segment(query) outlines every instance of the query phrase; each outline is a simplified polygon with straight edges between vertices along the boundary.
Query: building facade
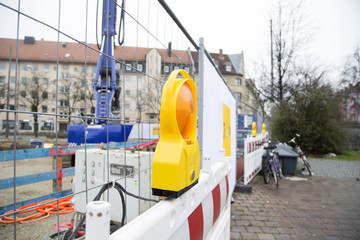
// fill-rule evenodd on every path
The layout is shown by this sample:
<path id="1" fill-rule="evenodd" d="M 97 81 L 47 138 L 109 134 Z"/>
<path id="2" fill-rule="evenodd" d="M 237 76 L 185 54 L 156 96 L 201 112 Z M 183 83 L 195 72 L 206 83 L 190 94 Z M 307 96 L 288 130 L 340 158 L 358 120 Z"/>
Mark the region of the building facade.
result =
<path id="1" fill-rule="evenodd" d="M 93 86 L 99 52 L 95 44 L 84 45 L 79 43 L 66 42 L 62 43 L 40 40 L 36 40 L 32 37 L 26 37 L 18 42 L 18 58 L 15 57 L 16 39 L 0 39 L 0 110 L 1 132 L 12 131 L 17 123 L 17 130 L 21 133 L 29 133 L 33 132 L 37 122 L 39 133 L 67 132 L 67 125 L 85 122 L 91 123 L 94 117 L 96 101 Z M 115 46 L 116 67 L 119 77 L 116 82 L 120 89 L 119 103 L 121 109 L 112 112 L 111 118 L 130 123 L 151 121 L 158 122 L 162 89 L 171 72 L 176 69 L 185 69 L 197 83 L 198 79 L 197 66 L 198 53 L 189 51 Z M 238 113 L 252 114 L 256 108 L 255 101 L 249 90 L 244 71 L 244 54 L 226 55 L 221 51 L 215 54 L 210 54 L 230 89 L 238 101 Z M 16 110 L 16 120 L 13 110 Z"/>
<path id="2" fill-rule="evenodd" d="M 359 82 L 355 85 L 350 84 L 348 87 L 343 90 L 342 108 L 343 116 L 345 121 L 359 124 L 360 122 L 360 82 Z"/>

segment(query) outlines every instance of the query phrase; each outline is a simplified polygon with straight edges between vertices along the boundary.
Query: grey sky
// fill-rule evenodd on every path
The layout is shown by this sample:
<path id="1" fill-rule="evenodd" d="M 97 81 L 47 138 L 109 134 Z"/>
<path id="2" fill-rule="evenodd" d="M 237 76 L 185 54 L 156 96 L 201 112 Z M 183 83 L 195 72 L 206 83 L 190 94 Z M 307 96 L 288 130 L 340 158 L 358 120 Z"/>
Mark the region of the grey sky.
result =
<path id="1" fill-rule="evenodd" d="M 210 0 L 165 0 L 196 42 L 204 36 L 206 48 L 212 52 L 218 52 L 221 48 L 227 55 L 244 51 L 247 69 L 251 72 L 252 63 L 259 60 L 267 53 L 269 30 L 269 17 L 272 7 L 278 0 L 224 0 L 220 1 Z M 315 31 L 314 40 L 305 51 L 318 62 L 322 62 L 336 70 L 334 74 L 338 73 L 347 55 L 351 54 L 356 44 L 360 42 L 360 0 L 313 0 L 307 2 L 305 7 L 309 22 L 311 22 Z M 89 0 L 87 30 L 86 29 L 86 0 L 73 1 L 69 0 L 61 0 L 60 29 L 79 40 L 95 43 L 95 17 L 96 1 Z M 188 46 L 188 42 L 178 39 L 183 37 L 180 32 L 175 32 L 174 27 L 167 22 L 167 18 L 160 16 L 156 0 L 151 2 L 144 0 L 126 0 L 127 10 L 154 34 L 165 44 L 173 40 L 173 47 L 182 49 Z M 58 1 L 39 0 L 35 1 L 23 0 L 21 4 L 21 11 L 34 17 L 56 28 L 58 27 Z M 26 18 L 20 17 L 20 38 L 27 36 L 35 36 L 36 39 L 57 40 L 57 33 Z M 152 43 L 144 30 L 129 22 L 133 21 L 129 17 L 127 21 L 126 44 L 131 45 L 137 45 L 162 47 L 160 43 Z M 0 37 L 16 38 L 17 15 L 0 5 Z M 0 0 L 3 3 L 17 9 L 17 1 L 9 0 Z M 60 41 L 70 41 L 67 37 L 60 36 Z M 138 2 L 140 7 L 136 8 Z"/>

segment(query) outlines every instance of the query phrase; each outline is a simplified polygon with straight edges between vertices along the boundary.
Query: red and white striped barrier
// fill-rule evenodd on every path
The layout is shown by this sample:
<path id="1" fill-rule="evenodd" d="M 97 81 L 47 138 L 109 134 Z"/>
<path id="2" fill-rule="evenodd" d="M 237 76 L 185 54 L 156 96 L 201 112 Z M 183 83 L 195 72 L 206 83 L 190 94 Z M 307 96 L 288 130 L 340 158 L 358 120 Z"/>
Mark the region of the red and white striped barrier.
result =
<path id="1" fill-rule="evenodd" d="M 198 184 L 176 199 L 163 200 L 114 233 L 110 237 L 111 240 L 132 239 L 153 240 L 151 239 L 180 239 L 184 240 L 188 239 L 192 240 L 203 239 L 230 239 L 230 192 L 229 181 L 231 166 L 231 158 L 227 157 L 219 161 L 210 168 L 201 170 Z"/>

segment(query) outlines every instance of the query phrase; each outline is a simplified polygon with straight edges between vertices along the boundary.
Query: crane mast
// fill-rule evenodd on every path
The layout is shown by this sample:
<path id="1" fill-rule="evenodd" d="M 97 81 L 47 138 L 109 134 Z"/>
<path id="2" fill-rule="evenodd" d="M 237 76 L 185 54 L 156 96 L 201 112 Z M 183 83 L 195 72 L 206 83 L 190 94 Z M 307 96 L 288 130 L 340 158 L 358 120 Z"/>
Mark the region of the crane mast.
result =
<path id="1" fill-rule="evenodd" d="M 114 40 L 116 33 L 115 29 L 116 15 L 116 2 L 109 0 L 103 0 L 102 29 L 102 38 L 101 52 L 98 58 L 96 73 L 93 86 L 96 98 L 95 124 L 106 124 L 111 115 L 112 109 L 119 110 L 118 98 L 120 93 L 120 88 L 117 83 L 118 81 L 119 75 L 116 71 L 115 67 L 114 44 Z M 112 100 L 115 94 L 115 98 L 114 103 Z"/>

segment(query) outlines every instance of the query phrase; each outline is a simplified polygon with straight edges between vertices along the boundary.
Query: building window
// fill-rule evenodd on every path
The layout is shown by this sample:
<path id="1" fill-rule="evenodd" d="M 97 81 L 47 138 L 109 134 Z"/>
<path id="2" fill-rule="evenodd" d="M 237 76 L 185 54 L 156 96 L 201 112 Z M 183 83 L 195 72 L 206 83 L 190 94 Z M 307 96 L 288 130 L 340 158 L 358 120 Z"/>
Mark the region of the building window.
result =
<path id="1" fill-rule="evenodd" d="M 26 110 L 26 105 L 20 105 L 19 108 L 20 111 L 26 111 L 27 109 Z"/>
<path id="2" fill-rule="evenodd" d="M 5 70 L 6 68 L 6 63 L 4 62 L 0 62 L 0 70 Z"/>
<path id="3" fill-rule="evenodd" d="M 7 128 L 7 127 L 11 130 L 13 130 L 15 128 L 15 124 L 14 120 L 2 120 L 2 128 L 3 130 Z"/>
<path id="4" fill-rule="evenodd" d="M 174 70 L 178 70 L 179 68 L 179 66 L 175 66 L 174 69 Z"/>
<path id="5" fill-rule="evenodd" d="M 26 98 L 26 92 L 27 91 L 23 90 L 21 92 L 20 90 L 20 95 L 22 98 Z"/>
<path id="6" fill-rule="evenodd" d="M 227 64 L 225 68 L 225 69 L 227 72 L 231 72 L 231 65 Z"/>
<path id="7" fill-rule="evenodd" d="M 131 95 L 131 91 L 130 90 L 126 90 L 125 93 L 126 96 L 130 96 Z"/>
<path id="8" fill-rule="evenodd" d="M 125 123 L 129 123 L 130 122 L 130 118 L 129 117 L 125 117 Z"/>
<path id="9" fill-rule="evenodd" d="M 70 74 L 66 72 L 62 72 L 61 75 L 61 79 L 68 80 L 70 78 Z"/>
<path id="10" fill-rule="evenodd" d="M 0 76 L 0 84 L 5 84 L 5 76 Z"/>
<path id="11" fill-rule="evenodd" d="M 239 92 L 237 92 L 234 94 L 236 99 L 239 100 L 241 100 L 241 93 Z"/>
<path id="12" fill-rule="evenodd" d="M 0 98 L 5 98 L 5 90 L 4 89 L 0 89 Z"/>
<path id="13" fill-rule="evenodd" d="M 42 120 L 40 124 L 40 129 L 43 130 L 54 130 L 54 121 L 52 120 Z"/>
<path id="14" fill-rule="evenodd" d="M 48 92 L 44 91 L 42 94 L 42 98 L 44 99 L 48 99 Z"/>
<path id="15" fill-rule="evenodd" d="M 27 66 L 29 65 L 25 64 L 21 64 L 21 69 L 25 71 L 26 69 L 27 71 Z"/>
<path id="16" fill-rule="evenodd" d="M 128 110 L 130 109 L 130 104 L 126 103 L 125 104 L 125 109 Z"/>
<path id="17" fill-rule="evenodd" d="M 240 86 L 241 84 L 241 79 L 240 78 L 236 78 L 235 81 L 235 85 Z"/>
<path id="18" fill-rule="evenodd" d="M 126 71 L 131 71 L 132 67 L 131 63 L 127 63 L 129 64 L 126 64 Z"/>
<path id="19" fill-rule="evenodd" d="M 137 69 L 138 71 L 142 71 L 143 69 L 143 65 L 141 64 L 137 64 Z"/>
<path id="20" fill-rule="evenodd" d="M 33 64 L 32 69 L 34 71 L 38 71 L 39 65 L 37 64 Z"/>
<path id="21" fill-rule="evenodd" d="M 189 73 L 190 72 L 190 68 L 189 67 L 185 67 L 185 71 Z"/>
<path id="22" fill-rule="evenodd" d="M 70 67 L 67 65 L 62 65 L 62 69 L 68 69 Z"/>
<path id="23" fill-rule="evenodd" d="M 61 93 L 68 93 L 69 91 L 69 87 L 65 86 L 60 86 L 59 89 Z"/>
<path id="24" fill-rule="evenodd" d="M 82 73 L 86 73 L 87 68 L 85 67 L 87 66 L 82 66 L 81 71 Z"/>
<path id="25" fill-rule="evenodd" d="M 15 70 L 16 68 L 16 63 L 11 63 L 11 70 Z"/>
<path id="26" fill-rule="evenodd" d="M 43 84 L 44 86 L 48 86 L 49 80 L 48 78 L 44 78 L 43 80 Z"/>
<path id="27" fill-rule="evenodd" d="M 164 72 L 166 73 L 170 72 L 168 71 L 170 70 L 168 65 L 165 65 L 164 68 Z"/>
<path id="28" fill-rule="evenodd" d="M 126 77 L 126 82 L 129 83 L 131 82 L 131 76 L 126 76 L 125 79 Z"/>
<path id="29" fill-rule="evenodd" d="M 50 70 L 50 65 L 49 64 L 45 64 L 43 65 L 44 71 L 45 72 L 49 72 Z"/>
<path id="30" fill-rule="evenodd" d="M 14 98 L 15 96 L 15 90 L 10 90 L 9 93 L 10 98 Z"/>
<path id="31" fill-rule="evenodd" d="M 40 79 L 37 78 L 33 78 L 32 80 L 32 84 L 33 86 L 37 86 L 38 84 L 38 80 Z"/>
<path id="32" fill-rule="evenodd" d="M 10 77 L 10 82 L 13 84 L 17 83 L 16 82 L 15 77 Z"/>
<path id="33" fill-rule="evenodd" d="M 23 85 L 27 85 L 28 81 L 29 80 L 25 77 L 22 77 L 21 80 L 21 84 Z"/>
<path id="34" fill-rule="evenodd" d="M 97 68 L 98 67 L 92 67 L 92 74 L 96 74 Z"/>
<path id="35" fill-rule="evenodd" d="M 42 113 L 47 113 L 47 106 L 46 105 L 42 105 Z"/>
<path id="36" fill-rule="evenodd" d="M 142 80 L 143 80 L 142 76 L 138 76 L 137 79 L 138 84 L 142 84 Z"/>
<path id="37" fill-rule="evenodd" d="M 32 122 L 28 120 L 19 120 L 19 130 L 32 130 Z"/>
<path id="38" fill-rule="evenodd" d="M 59 103 L 60 106 L 63 107 L 67 107 L 68 105 L 68 101 L 66 100 L 60 100 Z"/>
<path id="39" fill-rule="evenodd" d="M 60 115 L 60 119 L 66 119 L 67 118 L 66 114 L 67 115 L 65 112 L 61 112 L 59 113 Z"/>

